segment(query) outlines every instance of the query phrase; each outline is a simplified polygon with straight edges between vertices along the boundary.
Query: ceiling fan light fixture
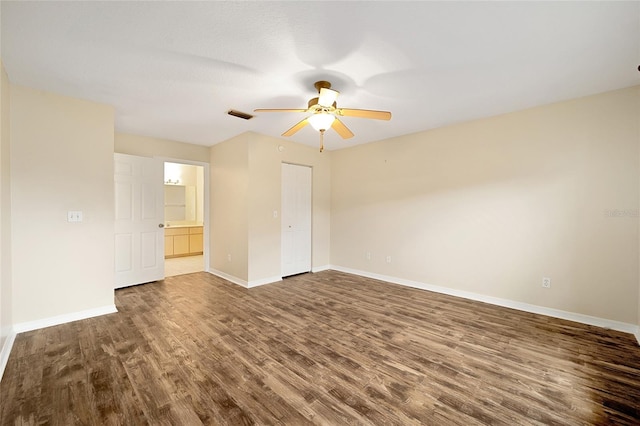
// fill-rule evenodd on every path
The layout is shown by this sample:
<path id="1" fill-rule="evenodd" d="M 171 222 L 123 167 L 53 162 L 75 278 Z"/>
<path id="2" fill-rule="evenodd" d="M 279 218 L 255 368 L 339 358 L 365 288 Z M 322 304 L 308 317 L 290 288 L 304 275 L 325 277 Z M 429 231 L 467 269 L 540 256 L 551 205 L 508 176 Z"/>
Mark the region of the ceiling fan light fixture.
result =
<path id="1" fill-rule="evenodd" d="M 341 121 L 339 117 L 353 117 L 369 119 L 386 120 L 391 120 L 391 112 L 374 110 L 343 108 L 338 108 L 336 102 L 339 92 L 331 89 L 331 83 L 327 81 L 321 80 L 313 84 L 318 92 L 318 96 L 313 98 L 308 101 L 308 108 L 304 109 L 255 109 L 254 112 L 294 112 L 311 114 L 306 117 L 284 132 L 282 136 L 290 137 L 306 126 L 310 124 L 315 131 L 320 132 L 321 146 L 320 150 L 323 151 L 323 141 L 324 133 L 331 128 L 343 139 L 348 139 L 354 136 L 353 132 Z"/>
<path id="2" fill-rule="evenodd" d="M 339 92 L 328 88 L 321 88 L 319 92 L 318 105 L 329 108 L 335 103 Z"/>
<path id="3" fill-rule="evenodd" d="M 324 113 L 317 113 L 310 116 L 307 120 L 316 131 L 320 131 L 329 129 L 333 123 L 336 117 L 332 114 Z"/>

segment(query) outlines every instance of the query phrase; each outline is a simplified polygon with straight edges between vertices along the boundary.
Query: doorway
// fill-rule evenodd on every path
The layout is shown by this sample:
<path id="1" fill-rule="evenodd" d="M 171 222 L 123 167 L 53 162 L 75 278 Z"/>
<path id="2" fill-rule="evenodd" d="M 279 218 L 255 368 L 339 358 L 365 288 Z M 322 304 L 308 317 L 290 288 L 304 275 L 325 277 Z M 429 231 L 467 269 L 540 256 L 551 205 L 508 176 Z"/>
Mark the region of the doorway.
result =
<path id="1" fill-rule="evenodd" d="M 205 270 L 205 212 L 206 208 L 205 195 L 205 167 L 201 165 L 185 163 L 177 161 L 164 161 L 164 237 L 165 241 L 164 250 L 165 277 L 181 275 Z"/>
<path id="2" fill-rule="evenodd" d="M 311 271 L 312 243 L 312 167 L 283 163 L 282 167 L 281 232 L 281 276 L 285 277 Z"/>

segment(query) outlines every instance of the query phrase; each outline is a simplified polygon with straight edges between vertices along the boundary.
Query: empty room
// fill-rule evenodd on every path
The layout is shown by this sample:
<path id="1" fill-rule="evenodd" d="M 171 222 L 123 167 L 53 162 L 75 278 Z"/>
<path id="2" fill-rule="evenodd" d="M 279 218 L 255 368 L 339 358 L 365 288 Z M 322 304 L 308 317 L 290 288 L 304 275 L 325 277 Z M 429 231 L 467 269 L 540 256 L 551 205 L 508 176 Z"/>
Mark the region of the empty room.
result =
<path id="1" fill-rule="evenodd" d="M 640 424 L 640 2 L 212 1 L 177 2 L 1 1 L 0 12 L 0 425 L 109 425 L 563 425 Z"/>

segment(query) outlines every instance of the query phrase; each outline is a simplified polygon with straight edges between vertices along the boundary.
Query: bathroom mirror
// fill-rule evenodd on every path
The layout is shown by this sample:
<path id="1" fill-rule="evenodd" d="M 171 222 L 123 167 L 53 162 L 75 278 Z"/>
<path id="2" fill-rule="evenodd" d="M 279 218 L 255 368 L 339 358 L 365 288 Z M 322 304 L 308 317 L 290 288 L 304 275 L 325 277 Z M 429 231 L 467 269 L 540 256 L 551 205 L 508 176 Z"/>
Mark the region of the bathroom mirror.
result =
<path id="1" fill-rule="evenodd" d="M 165 185 L 164 190 L 164 207 L 165 221 L 196 221 L 196 190 L 195 186 L 174 185 Z"/>

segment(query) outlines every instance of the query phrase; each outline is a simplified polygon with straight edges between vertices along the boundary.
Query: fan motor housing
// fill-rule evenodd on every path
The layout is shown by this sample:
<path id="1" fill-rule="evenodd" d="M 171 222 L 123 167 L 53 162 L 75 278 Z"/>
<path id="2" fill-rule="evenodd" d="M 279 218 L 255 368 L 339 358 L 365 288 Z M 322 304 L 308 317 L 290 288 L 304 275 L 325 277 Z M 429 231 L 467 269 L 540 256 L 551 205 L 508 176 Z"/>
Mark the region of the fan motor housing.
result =
<path id="1" fill-rule="evenodd" d="M 318 105 L 319 97 L 317 97 L 310 99 L 308 102 L 308 108 L 311 109 L 317 105 Z M 337 102 L 334 102 L 332 106 L 334 108 L 338 107 L 337 106 Z"/>

